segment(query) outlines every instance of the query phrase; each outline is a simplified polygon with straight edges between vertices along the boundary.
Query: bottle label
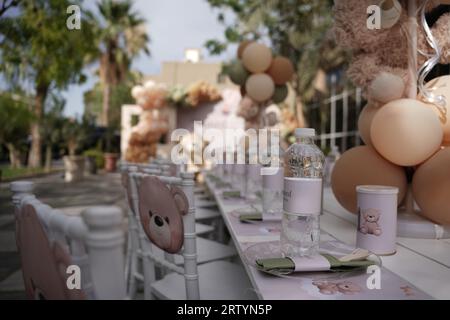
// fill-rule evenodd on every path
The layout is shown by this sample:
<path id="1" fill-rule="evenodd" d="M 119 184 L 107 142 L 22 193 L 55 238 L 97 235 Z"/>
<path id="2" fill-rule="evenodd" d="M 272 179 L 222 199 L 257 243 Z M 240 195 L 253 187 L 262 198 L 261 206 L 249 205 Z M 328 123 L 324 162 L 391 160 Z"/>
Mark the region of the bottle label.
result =
<path id="1" fill-rule="evenodd" d="M 298 178 L 284 177 L 283 206 L 284 211 L 294 214 L 309 215 L 320 215 L 321 211 L 322 187 L 322 179 L 316 178 Z"/>

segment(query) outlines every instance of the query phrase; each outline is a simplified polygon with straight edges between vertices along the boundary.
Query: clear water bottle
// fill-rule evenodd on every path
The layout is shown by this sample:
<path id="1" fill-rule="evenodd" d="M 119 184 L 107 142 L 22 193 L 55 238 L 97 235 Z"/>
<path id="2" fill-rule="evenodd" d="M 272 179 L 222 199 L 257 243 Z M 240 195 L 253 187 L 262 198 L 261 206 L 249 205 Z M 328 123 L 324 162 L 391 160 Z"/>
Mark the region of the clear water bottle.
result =
<path id="1" fill-rule="evenodd" d="M 301 128 L 295 130 L 296 142 L 287 149 L 284 156 L 285 164 L 285 168 L 282 227 L 281 238 L 281 250 L 284 256 L 296 257 L 297 256 L 310 256 L 318 253 L 320 232 L 319 223 L 319 219 L 321 211 L 323 170 L 325 158 L 323 153 L 319 147 L 314 143 L 315 129 Z"/>

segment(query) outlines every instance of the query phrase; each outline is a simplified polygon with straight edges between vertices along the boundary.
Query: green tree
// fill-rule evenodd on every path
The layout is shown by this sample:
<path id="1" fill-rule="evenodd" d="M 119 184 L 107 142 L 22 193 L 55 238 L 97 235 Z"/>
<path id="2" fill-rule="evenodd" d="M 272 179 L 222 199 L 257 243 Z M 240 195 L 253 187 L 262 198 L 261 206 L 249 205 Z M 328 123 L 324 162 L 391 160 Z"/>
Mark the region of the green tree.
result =
<path id="1" fill-rule="evenodd" d="M 21 159 L 21 155 L 25 148 L 30 125 L 33 119 L 32 113 L 28 110 L 28 106 L 19 95 L 1 94 L 0 97 L 0 144 L 5 145 L 9 152 L 10 166 L 13 168 L 19 168 L 22 166 Z"/>
<path id="2" fill-rule="evenodd" d="M 69 84 L 82 82 L 86 79 L 82 73 L 86 55 L 93 50 L 92 30 L 87 19 L 82 17 L 81 30 L 68 30 L 66 26 L 66 20 L 68 16 L 65 11 L 70 4 L 79 4 L 79 1 L 59 0 L 22 0 L 17 4 L 18 14 L 13 16 L 7 16 L 0 18 L 0 36 L 2 40 L 0 44 L 0 71 L 12 86 L 29 86 L 33 88 L 34 101 L 31 108 L 35 116 L 31 128 L 32 143 L 29 155 L 29 167 L 40 167 L 42 160 L 42 145 L 41 126 L 44 113 L 44 106 L 47 95 L 52 88 L 63 89 Z"/>
<path id="3" fill-rule="evenodd" d="M 303 105 L 314 99 L 317 93 L 315 89 L 315 80 L 321 69 L 325 72 L 338 67 L 347 61 L 347 54 L 336 47 L 329 32 L 333 22 L 331 9 L 333 4 L 333 0 L 319 0 L 315 1 L 305 0 L 270 0 L 266 1 L 252 0 L 207 0 L 212 7 L 219 10 L 218 20 L 226 25 L 225 37 L 226 41 L 220 41 L 216 39 L 208 40 L 205 45 L 211 53 L 218 54 L 226 50 L 229 43 L 237 43 L 245 39 L 256 40 L 260 39 L 269 40 L 275 53 L 287 56 L 294 63 L 297 75 L 292 83 L 297 95 L 297 113 L 301 118 L 303 110 Z M 235 19 L 231 23 L 227 21 L 225 13 L 230 11 L 234 13 Z"/>
<path id="4" fill-rule="evenodd" d="M 98 3 L 99 16 L 95 30 L 97 37 L 98 51 L 95 57 L 99 62 L 99 74 L 102 92 L 102 105 L 101 124 L 108 127 L 110 123 L 110 114 L 112 93 L 117 85 L 121 84 L 126 78 L 130 68 L 132 60 L 142 52 L 149 54 L 149 50 L 147 46 L 149 39 L 145 29 L 145 20 L 136 12 L 132 10 L 133 2 L 130 0 L 121 1 L 103 0 Z"/>
<path id="5" fill-rule="evenodd" d="M 83 143 L 88 139 L 95 129 L 95 125 L 92 118 L 86 115 L 80 121 L 74 118 L 64 118 L 63 121 L 61 131 L 61 135 L 63 139 L 65 147 L 67 148 L 69 156 L 73 156 L 78 155 L 83 147 Z"/>
<path id="6" fill-rule="evenodd" d="M 62 132 L 64 121 L 63 112 L 65 104 L 65 100 L 57 95 L 50 95 L 50 101 L 47 101 L 46 107 L 45 114 L 42 120 L 41 133 L 42 138 L 45 143 L 45 169 L 48 173 L 51 170 L 53 154 L 53 147 L 62 145 Z"/>

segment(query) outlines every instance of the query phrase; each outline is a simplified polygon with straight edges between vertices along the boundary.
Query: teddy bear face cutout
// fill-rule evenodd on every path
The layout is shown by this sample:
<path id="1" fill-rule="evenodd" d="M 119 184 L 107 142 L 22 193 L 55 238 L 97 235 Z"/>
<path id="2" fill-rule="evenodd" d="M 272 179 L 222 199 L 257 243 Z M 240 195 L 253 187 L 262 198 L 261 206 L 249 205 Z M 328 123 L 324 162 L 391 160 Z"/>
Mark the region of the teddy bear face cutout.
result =
<path id="1" fill-rule="evenodd" d="M 180 189 L 174 186 L 169 187 L 159 179 L 153 176 L 142 178 L 139 188 L 139 212 L 143 228 L 146 234 L 154 244 L 163 250 L 169 253 L 175 253 L 179 252 L 183 245 L 184 235 L 183 220 L 182 216 L 188 213 L 189 204 L 184 192 Z"/>
<path id="2" fill-rule="evenodd" d="M 67 277 L 66 271 L 68 266 L 72 265 L 70 255 L 57 243 L 51 244 L 40 222 L 34 207 L 30 205 L 26 205 L 23 212 L 20 216 L 17 224 L 18 246 L 21 258 L 22 270 L 26 294 L 28 299 L 45 300 L 76 300 L 85 298 L 84 291 L 76 289 L 70 291 L 66 285 Z"/>

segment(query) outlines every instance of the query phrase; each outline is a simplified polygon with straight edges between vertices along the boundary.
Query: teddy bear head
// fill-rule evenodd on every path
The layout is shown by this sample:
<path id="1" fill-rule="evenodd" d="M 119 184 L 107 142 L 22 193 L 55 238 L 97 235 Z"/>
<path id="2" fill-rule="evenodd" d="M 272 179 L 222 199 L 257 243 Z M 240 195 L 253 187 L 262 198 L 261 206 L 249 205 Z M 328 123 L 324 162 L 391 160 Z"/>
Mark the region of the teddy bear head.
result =
<path id="1" fill-rule="evenodd" d="M 357 293 L 361 291 L 361 288 L 357 285 L 349 281 L 345 281 L 336 284 L 338 291 L 343 294 L 350 295 Z"/>
<path id="2" fill-rule="evenodd" d="M 163 250 L 169 253 L 175 253 L 179 252 L 183 245 L 184 235 L 183 220 L 182 216 L 188 214 L 189 205 L 188 200 L 182 190 L 175 186 L 169 187 L 158 178 L 153 176 L 142 178 L 139 188 L 139 212 L 143 228 L 146 234 L 154 244 Z"/>
<path id="3" fill-rule="evenodd" d="M 317 281 L 313 281 L 312 284 L 318 288 L 320 293 L 326 295 L 332 295 L 338 292 L 338 290 L 336 284 L 332 282 L 319 280 Z"/>
<path id="4" fill-rule="evenodd" d="M 333 11 L 335 19 L 335 23 L 334 32 L 337 42 L 341 45 L 354 50 L 360 50 L 366 52 L 373 52 L 377 50 L 387 41 L 399 32 L 402 22 L 407 20 L 407 12 L 402 9 L 399 19 L 395 21 L 400 23 L 389 24 L 389 28 L 379 28 L 381 29 L 368 28 L 368 8 L 373 5 L 380 5 L 381 13 L 389 11 L 393 5 L 392 1 L 368 0 L 335 0 Z"/>
<path id="5" fill-rule="evenodd" d="M 24 280 L 25 290 L 28 299 L 45 300 L 50 300 L 85 299 L 83 291 L 77 289 L 69 290 L 66 284 L 67 277 L 66 270 L 72 263 L 69 254 L 56 242 L 51 244 L 34 208 L 32 205 L 28 204 L 22 210 L 22 214 L 18 216 L 17 227 L 17 243 L 21 258 L 22 271 Z"/>
<path id="6" fill-rule="evenodd" d="M 254 119 L 254 118 L 258 117 L 260 110 L 257 104 L 254 103 L 250 98 L 246 96 L 240 101 L 238 113 L 237 115 L 245 119 L 246 120 Z"/>
<path id="7" fill-rule="evenodd" d="M 379 210 L 373 209 L 367 209 L 363 211 L 363 215 L 364 219 L 368 222 L 376 222 L 379 220 L 380 216 L 380 214 Z"/>

